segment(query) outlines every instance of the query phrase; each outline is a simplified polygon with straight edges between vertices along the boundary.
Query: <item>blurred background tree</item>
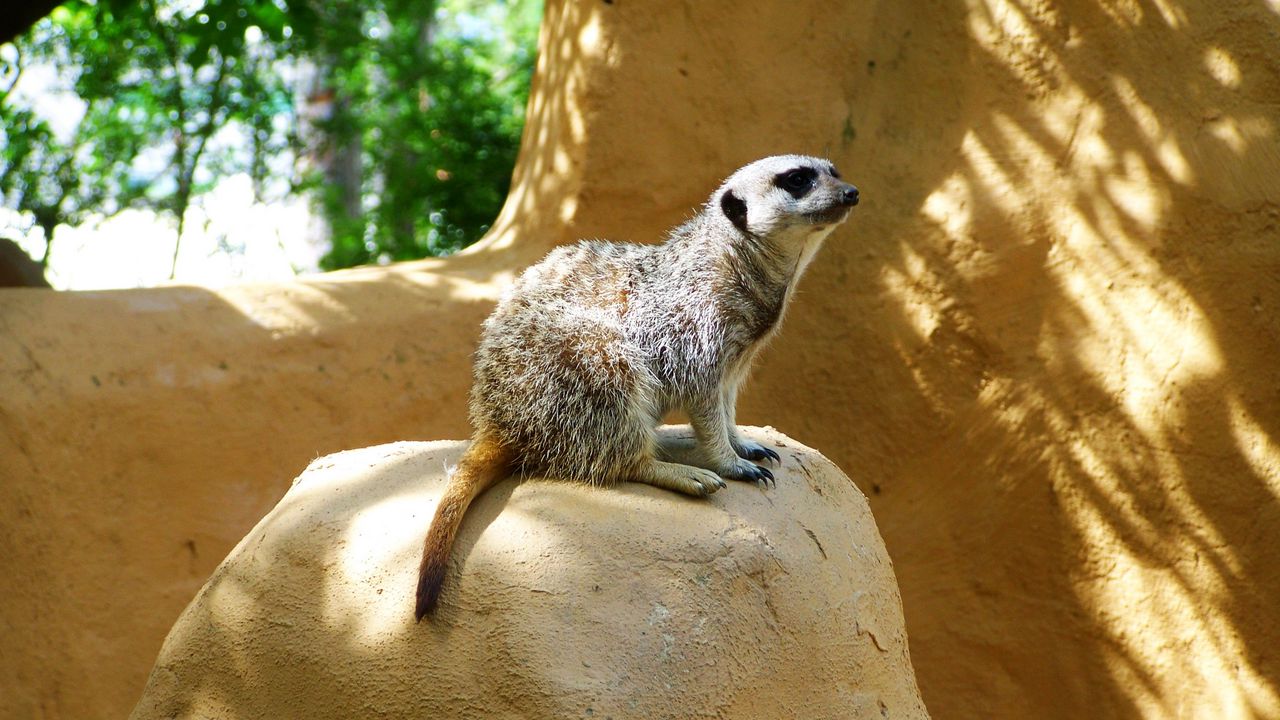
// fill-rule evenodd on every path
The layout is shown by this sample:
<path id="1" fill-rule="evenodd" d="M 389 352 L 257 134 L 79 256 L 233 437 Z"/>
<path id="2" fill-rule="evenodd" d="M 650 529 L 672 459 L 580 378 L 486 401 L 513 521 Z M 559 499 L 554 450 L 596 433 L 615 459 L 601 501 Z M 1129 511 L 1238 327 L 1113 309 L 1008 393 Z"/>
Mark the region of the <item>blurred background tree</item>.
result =
<path id="1" fill-rule="evenodd" d="M 40 263 L 47 266 L 57 227 L 100 221 L 128 208 L 144 208 L 168 218 L 173 231 L 170 277 L 174 276 L 191 203 L 227 178 L 241 173 L 251 178 L 255 200 L 269 203 L 300 194 L 308 196 L 322 221 L 322 269 L 451 253 L 481 237 L 496 215 L 507 192 L 522 125 L 541 11 L 541 0 L 339 1 L 335 0 L 71 0 L 0 50 L 0 195 L 28 230 L 39 229 L 46 243 Z M 80 118 L 58 130 L 15 87 L 32 66 L 52 67 L 79 99 Z"/>

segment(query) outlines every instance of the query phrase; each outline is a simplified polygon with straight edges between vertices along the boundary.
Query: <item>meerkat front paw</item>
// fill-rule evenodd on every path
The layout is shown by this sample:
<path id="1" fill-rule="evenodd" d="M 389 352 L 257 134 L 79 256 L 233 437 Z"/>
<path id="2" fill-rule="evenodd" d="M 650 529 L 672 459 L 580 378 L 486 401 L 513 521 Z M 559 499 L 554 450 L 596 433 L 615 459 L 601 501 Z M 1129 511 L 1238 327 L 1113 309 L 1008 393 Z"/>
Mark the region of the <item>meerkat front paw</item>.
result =
<path id="1" fill-rule="evenodd" d="M 688 478 L 694 491 L 688 494 L 707 496 L 727 486 L 723 479 L 715 473 L 707 470 L 690 466 L 687 468 L 688 474 Z M 700 486 L 701 492 L 696 491 Z"/>
<path id="2" fill-rule="evenodd" d="M 761 444 L 751 440 L 741 439 L 733 439 L 731 444 L 736 454 L 741 458 L 756 462 L 760 462 L 768 459 L 781 464 L 781 458 L 775 451 Z"/>
<path id="3" fill-rule="evenodd" d="M 720 475 L 729 479 L 751 482 L 766 488 L 771 482 L 776 488 L 776 481 L 772 472 L 767 468 L 755 464 L 743 458 L 735 458 L 729 466 L 720 469 Z"/>
<path id="4" fill-rule="evenodd" d="M 634 481 L 659 487 L 696 497 L 705 497 L 726 486 L 725 482 L 719 475 L 707 469 L 671 462 L 655 461 L 645 466 L 630 479 Z"/>

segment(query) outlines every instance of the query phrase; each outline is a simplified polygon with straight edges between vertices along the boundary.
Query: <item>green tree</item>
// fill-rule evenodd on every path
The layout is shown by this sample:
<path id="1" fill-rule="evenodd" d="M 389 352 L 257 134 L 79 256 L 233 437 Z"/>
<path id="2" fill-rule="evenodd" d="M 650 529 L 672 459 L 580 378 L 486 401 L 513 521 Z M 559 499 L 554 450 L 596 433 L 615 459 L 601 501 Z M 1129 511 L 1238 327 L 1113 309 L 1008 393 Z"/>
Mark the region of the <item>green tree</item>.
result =
<path id="1" fill-rule="evenodd" d="M 268 172 L 263 158 L 289 143 L 287 135 L 272 119 L 291 110 L 290 89 L 273 69 L 287 46 L 286 15 L 277 5 L 246 0 L 209 0 L 199 8 L 183 12 L 176 4 L 149 0 L 71 0 L 36 25 L 17 44 L 12 74 L 17 79 L 23 58 L 50 63 L 72 80 L 75 93 L 84 101 L 84 114 L 68 143 L 62 143 L 30 110 L 14 105 L 11 91 L 0 97 L 0 114 L 6 121 L 0 160 L 0 188 L 11 208 L 31 214 L 51 246 L 56 225 L 83 222 L 92 212 L 106 217 L 126 207 L 145 207 L 168 215 L 175 224 L 174 269 L 191 201 L 227 174 L 244 170 L 260 182 Z M 229 126 L 236 140 L 218 142 Z"/>
<path id="2" fill-rule="evenodd" d="M 175 229 L 174 265 L 192 201 L 231 173 L 248 172 L 261 198 L 269 187 L 313 193 L 329 222 L 333 247 L 321 262 L 325 269 L 450 252 L 480 237 L 494 219 L 506 194 L 521 129 L 541 5 L 538 0 L 413 2 L 394 0 L 353 3 L 348 0 L 203 0 L 71 0 L 40 22 L 0 57 L 0 192 L 6 205 L 32 219 L 51 244 L 57 226 L 110 215 L 126 207 L 147 208 L 170 216 Z M 68 139 L 60 139 L 30 108 L 22 107 L 10 91 L 28 62 L 51 64 L 69 79 L 84 104 L 83 117 Z M 323 81 L 306 93 L 311 100 L 327 94 L 329 112 L 311 124 L 314 137 L 303 143 L 305 107 L 296 108 L 297 80 L 311 66 Z M 346 173 L 333 172 L 335 157 L 345 158 Z M 288 158 L 319 159 L 299 169 Z"/>
<path id="3" fill-rule="evenodd" d="M 0 57 L 0 75 L 8 81 L 0 92 L 0 141 L 0 196 L 13 199 L 13 208 L 31 217 L 31 223 L 42 230 L 46 243 L 45 251 L 37 260 L 43 270 L 47 268 L 55 228 L 61 224 L 82 222 L 88 212 L 102 207 L 107 200 L 103 185 L 88 182 L 88 176 L 80 172 L 77 158 L 87 141 L 79 128 L 69 142 L 62 141 L 44 120 L 31 110 L 11 102 L 10 97 L 24 69 L 24 57 L 15 49 L 12 54 Z"/>
<path id="4" fill-rule="evenodd" d="M 330 182 L 322 193 L 322 206 L 332 232 L 332 248 L 320 262 L 325 269 L 446 254 L 477 240 L 487 230 L 505 198 L 523 124 L 541 4 L 527 0 L 496 4 L 502 15 L 494 15 L 495 3 L 444 2 L 432 13 L 427 3 L 386 0 L 355 8 L 343 1 L 314 6 L 322 18 L 312 42 L 333 98 L 329 116 L 321 123 L 332 143 L 330 159 L 337 160 L 354 147 L 360 152 L 359 193 L 340 182 Z"/>

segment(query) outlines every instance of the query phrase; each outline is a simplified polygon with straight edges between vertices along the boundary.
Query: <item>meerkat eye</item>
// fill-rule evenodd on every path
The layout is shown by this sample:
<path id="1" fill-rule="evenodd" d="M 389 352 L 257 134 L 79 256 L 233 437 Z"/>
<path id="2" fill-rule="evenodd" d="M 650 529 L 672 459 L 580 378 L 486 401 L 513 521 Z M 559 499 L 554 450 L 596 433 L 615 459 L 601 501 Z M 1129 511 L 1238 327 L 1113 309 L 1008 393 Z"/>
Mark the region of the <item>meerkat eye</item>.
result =
<path id="1" fill-rule="evenodd" d="M 830 166 L 829 171 L 832 177 L 836 179 L 841 179 L 841 175 L 837 169 L 833 166 Z"/>
<path id="2" fill-rule="evenodd" d="M 802 197 L 812 188 L 816 174 L 812 168 L 798 168 L 782 174 L 775 179 L 776 184 L 796 198 Z"/>

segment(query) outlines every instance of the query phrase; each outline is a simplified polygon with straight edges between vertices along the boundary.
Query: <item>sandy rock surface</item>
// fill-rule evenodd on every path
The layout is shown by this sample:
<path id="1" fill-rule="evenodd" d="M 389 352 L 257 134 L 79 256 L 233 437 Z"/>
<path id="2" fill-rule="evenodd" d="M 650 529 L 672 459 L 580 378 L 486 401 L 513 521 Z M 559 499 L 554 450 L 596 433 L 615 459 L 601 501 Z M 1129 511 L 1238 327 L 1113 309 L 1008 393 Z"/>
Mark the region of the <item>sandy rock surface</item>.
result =
<path id="1" fill-rule="evenodd" d="M 777 448 L 784 458 L 776 490 L 736 482 L 704 502 L 641 485 L 594 488 L 542 480 L 506 481 L 478 500 L 464 522 L 439 614 L 417 625 L 412 620 L 412 596 L 421 537 L 463 442 L 394 443 L 327 456 L 312 463 L 278 505 L 233 550 L 173 627 L 132 718 L 233 718 L 307 717 L 594 718 L 927 718 L 911 666 L 897 585 L 866 500 L 842 472 L 822 456 L 769 429 L 751 434 Z"/>

